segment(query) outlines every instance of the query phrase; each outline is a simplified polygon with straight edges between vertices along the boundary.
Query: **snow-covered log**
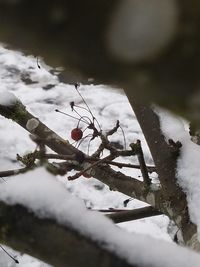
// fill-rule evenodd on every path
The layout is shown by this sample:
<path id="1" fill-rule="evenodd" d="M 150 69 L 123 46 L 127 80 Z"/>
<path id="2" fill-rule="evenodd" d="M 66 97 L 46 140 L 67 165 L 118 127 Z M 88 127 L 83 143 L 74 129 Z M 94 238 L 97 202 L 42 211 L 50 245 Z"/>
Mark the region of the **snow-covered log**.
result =
<path id="1" fill-rule="evenodd" d="M 154 239 L 144 235 L 138 234 L 131 234 L 116 226 L 107 218 L 100 214 L 86 209 L 83 202 L 72 196 L 53 175 L 46 171 L 42 166 L 24 174 L 14 177 L 2 185 L 0 189 L 0 234 L 1 242 L 12 247 L 19 251 L 30 254 L 56 267 L 70 266 L 77 267 L 87 266 L 126 267 L 162 267 L 187 267 L 189 262 L 194 267 L 198 267 L 200 263 L 200 256 L 196 253 L 180 247 L 174 244 Z"/>

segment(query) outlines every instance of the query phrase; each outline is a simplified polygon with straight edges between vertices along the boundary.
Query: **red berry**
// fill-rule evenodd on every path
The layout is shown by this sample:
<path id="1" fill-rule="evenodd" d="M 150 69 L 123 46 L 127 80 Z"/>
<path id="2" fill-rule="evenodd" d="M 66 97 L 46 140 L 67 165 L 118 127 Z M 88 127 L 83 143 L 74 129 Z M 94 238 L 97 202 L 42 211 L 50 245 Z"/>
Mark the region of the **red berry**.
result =
<path id="1" fill-rule="evenodd" d="M 81 129 L 79 128 L 74 128 L 71 132 L 71 138 L 76 141 L 80 141 L 78 140 L 82 139 L 83 133 Z"/>

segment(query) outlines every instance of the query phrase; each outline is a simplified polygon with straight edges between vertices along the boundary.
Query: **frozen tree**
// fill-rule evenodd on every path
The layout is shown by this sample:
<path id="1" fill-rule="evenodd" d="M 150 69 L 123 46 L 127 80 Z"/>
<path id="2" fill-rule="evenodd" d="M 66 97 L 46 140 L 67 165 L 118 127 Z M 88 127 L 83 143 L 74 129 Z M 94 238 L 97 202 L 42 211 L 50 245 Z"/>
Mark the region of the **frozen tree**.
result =
<path id="1" fill-rule="evenodd" d="M 199 251 L 198 231 L 197 224 L 191 221 L 188 211 L 188 203 L 183 188 L 177 183 L 177 164 L 185 144 L 181 143 L 177 138 L 167 138 L 162 131 L 158 114 L 152 106 L 153 101 L 176 112 L 192 121 L 193 134 L 195 135 L 199 125 L 199 93 L 198 89 L 199 81 L 199 3 L 195 1 L 162 0 L 102 1 L 59 1 L 55 2 L 47 1 L 22 1 L 0 1 L 0 20 L 2 27 L 0 31 L 0 40 L 25 50 L 44 57 L 47 61 L 60 66 L 69 67 L 71 71 L 80 73 L 85 77 L 93 77 L 98 81 L 123 87 L 139 122 L 151 151 L 160 183 L 160 187 L 155 187 L 149 178 L 148 172 L 152 170 L 145 164 L 140 142 L 132 143 L 130 150 L 120 151 L 112 147 L 106 136 L 101 136 L 102 144 L 92 159 L 76 148 L 67 143 L 60 137 L 26 110 L 25 106 L 18 100 L 4 94 L 0 101 L 0 114 L 14 121 L 31 133 L 34 140 L 40 149 L 38 153 L 30 155 L 28 159 L 21 159 L 26 166 L 19 171 L 19 174 L 35 167 L 35 159 L 43 161 L 51 157 L 45 153 L 45 145 L 55 151 L 58 158 L 76 163 L 67 167 L 79 171 L 72 179 L 78 178 L 80 174 L 89 173 L 113 189 L 148 203 L 150 207 L 141 211 L 140 217 L 161 213 L 167 215 L 176 225 L 180 233 L 181 238 L 177 238 L 177 242 Z M 89 238 L 77 238 L 77 231 L 63 229 L 61 225 L 53 220 L 38 218 L 19 205 L 14 208 L 5 203 L 8 197 L 2 200 L 2 214 L 4 219 L 2 223 L 1 234 L 3 242 L 20 250 L 28 252 L 56 266 L 63 266 L 67 260 L 69 265 L 78 266 L 82 264 L 82 258 L 92 254 L 91 265 L 96 264 L 103 253 L 103 264 L 110 266 L 118 264 L 124 266 L 124 260 L 118 254 L 114 254 Z M 113 170 L 110 166 L 115 157 L 137 155 L 143 177 L 143 182 Z M 42 236 L 38 234 L 43 229 L 48 237 L 48 247 L 43 247 Z M 139 215 L 134 211 L 130 214 L 122 214 L 122 220 L 133 219 Z M 56 175 L 69 170 L 47 165 Z M 107 158 L 101 159 L 100 154 L 103 148 L 108 148 L 110 153 Z M 148 266 L 146 262 L 128 261 L 133 266 Z M 64 242 L 69 242 L 70 249 L 65 254 L 62 249 Z M 30 228 L 34 229 L 34 236 L 27 240 L 26 234 Z M 24 221 L 16 226 L 16 216 L 23 215 Z M 74 247 L 76 247 L 80 257 L 74 257 Z M 57 245 L 57 258 L 51 251 Z M 93 134 L 100 135 L 93 124 Z M 7 171 L 1 176 L 7 176 L 15 173 Z M 117 123 L 115 128 L 111 129 L 110 135 L 119 127 Z M 112 220 L 121 220 L 118 213 Z M 52 233 L 54 228 L 57 233 L 56 238 Z M 82 251 L 83 244 L 87 247 L 86 251 Z M 8 225 L 9 231 L 4 230 Z M 152 266 L 158 266 L 151 262 Z M 34 210 L 32 206 L 28 209 Z"/>

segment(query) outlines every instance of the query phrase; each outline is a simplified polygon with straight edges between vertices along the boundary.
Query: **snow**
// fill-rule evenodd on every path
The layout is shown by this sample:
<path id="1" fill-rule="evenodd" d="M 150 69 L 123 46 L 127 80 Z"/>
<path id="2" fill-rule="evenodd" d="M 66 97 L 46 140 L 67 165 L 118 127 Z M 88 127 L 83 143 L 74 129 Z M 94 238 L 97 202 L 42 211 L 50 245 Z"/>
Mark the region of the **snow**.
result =
<path id="1" fill-rule="evenodd" d="M 188 261 L 194 267 L 200 265 L 200 255 L 183 248 L 177 246 L 168 242 L 160 241 L 157 240 L 144 235 L 126 233 L 121 229 L 115 226 L 109 219 L 97 212 L 87 210 L 83 201 L 79 200 L 66 191 L 66 190 L 58 180 L 41 166 L 27 173 L 19 175 L 10 179 L 7 183 L 3 183 L 0 188 L 0 199 L 11 205 L 16 204 L 20 204 L 27 207 L 38 216 L 44 218 L 54 218 L 59 223 L 76 229 L 85 235 L 98 242 L 108 249 L 126 260 L 131 264 L 140 264 L 146 266 L 167 267 L 188 266 Z"/>
<path id="2" fill-rule="evenodd" d="M 16 103 L 18 99 L 16 98 L 14 94 L 6 91 L 2 92 L 0 92 L 0 105 L 5 106 L 10 106 Z"/>
<path id="3" fill-rule="evenodd" d="M 6 253 L 1 250 L 0 253 L 0 266 L 3 267 L 50 267 L 50 265 L 48 265 L 42 262 L 37 259 L 34 258 L 27 255 L 24 255 L 22 256 L 17 252 L 6 246 L 3 246 L 4 250 L 5 248 L 13 257 L 18 259 L 20 258 L 19 264 L 17 264 L 12 260 L 9 257 Z"/>
<path id="4" fill-rule="evenodd" d="M 148 220 L 148 221 L 144 219 L 136 220 L 134 223 L 134 224 L 131 222 L 124 222 L 119 224 L 120 227 L 126 229 L 128 232 L 133 233 L 137 233 L 144 234 L 148 236 L 153 237 L 157 239 L 164 240 L 169 242 L 171 241 L 171 237 L 169 235 L 166 231 L 166 225 L 169 224 L 169 218 L 163 215 L 162 214 L 163 217 L 161 221 L 160 216 L 155 216 Z"/>
<path id="5" fill-rule="evenodd" d="M 199 210 L 200 204 L 200 167 L 199 169 L 200 163 L 200 146 L 192 142 L 189 133 L 188 125 L 182 118 L 176 117 L 171 113 L 161 109 L 157 110 L 160 117 L 161 127 L 162 131 L 167 139 L 173 139 L 174 141 L 178 141 L 182 142 L 181 153 L 177 163 L 177 177 L 179 185 L 183 188 L 184 192 L 186 193 L 190 217 L 192 222 L 197 225 L 198 231 L 198 238 L 200 242 L 200 214 Z"/>
<path id="6" fill-rule="evenodd" d="M 29 119 L 26 124 L 26 126 L 27 130 L 31 132 L 35 130 L 38 126 L 39 125 L 39 121 L 37 119 L 33 118 L 31 119 Z"/>

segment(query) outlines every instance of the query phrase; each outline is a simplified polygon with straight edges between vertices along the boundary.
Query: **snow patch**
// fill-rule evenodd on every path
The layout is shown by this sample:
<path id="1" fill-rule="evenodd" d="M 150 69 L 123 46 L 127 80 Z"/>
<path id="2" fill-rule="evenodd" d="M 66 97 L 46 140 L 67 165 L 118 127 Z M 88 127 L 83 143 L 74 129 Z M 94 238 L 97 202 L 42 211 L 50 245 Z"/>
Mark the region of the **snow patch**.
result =
<path id="1" fill-rule="evenodd" d="M 10 106 L 14 104 L 18 101 L 19 101 L 17 97 L 12 93 L 7 91 L 2 91 L 4 92 L 0 92 L 0 105 L 5 106 Z"/>
<path id="2" fill-rule="evenodd" d="M 39 121 L 37 119 L 33 118 L 31 119 L 29 119 L 26 124 L 26 126 L 27 130 L 31 132 L 35 130 L 38 126 L 39 125 Z"/>

